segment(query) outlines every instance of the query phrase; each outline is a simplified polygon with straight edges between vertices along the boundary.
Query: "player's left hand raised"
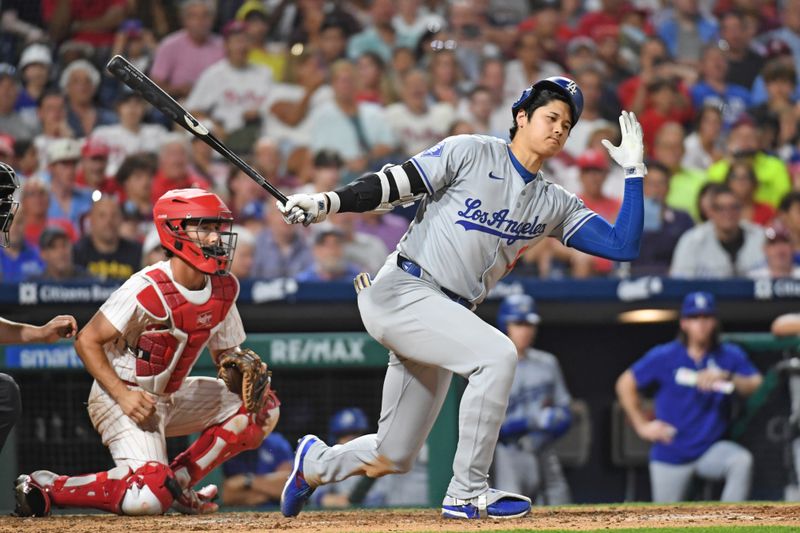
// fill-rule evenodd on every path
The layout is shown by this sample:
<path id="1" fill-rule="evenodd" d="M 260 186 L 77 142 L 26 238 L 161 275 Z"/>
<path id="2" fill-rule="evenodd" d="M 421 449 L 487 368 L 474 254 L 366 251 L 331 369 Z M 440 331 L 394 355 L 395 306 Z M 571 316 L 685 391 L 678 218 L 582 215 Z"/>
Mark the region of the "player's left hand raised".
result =
<path id="1" fill-rule="evenodd" d="M 615 146 L 608 140 L 604 138 L 601 142 L 611 156 L 625 171 L 625 177 L 640 177 L 644 176 L 646 169 L 643 163 L 644 153 L 642 128 L 635 116 L 634 112 L 622 111 L 619 119 L 621 134 L 620 146 Z"/>
<path id="2" fill-rule="evenodd" d="M 78 330 L 77 323 L 74 317 L 70 315 L 58 315 L 52 319 L 46 324 L 40 327 L 37 336 L 39 342 L 53 342 L 61 338 L 72 338 Z"/>

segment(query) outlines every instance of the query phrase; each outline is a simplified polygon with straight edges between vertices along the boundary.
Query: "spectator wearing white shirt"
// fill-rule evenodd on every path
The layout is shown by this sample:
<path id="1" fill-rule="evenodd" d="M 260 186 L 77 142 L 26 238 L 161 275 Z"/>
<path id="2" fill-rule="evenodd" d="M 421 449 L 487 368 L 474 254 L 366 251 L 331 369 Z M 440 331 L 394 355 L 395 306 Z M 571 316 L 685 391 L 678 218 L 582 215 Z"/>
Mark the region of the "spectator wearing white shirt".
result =
<path id="1" fill-rule="evenodd" d="M 270 92 L 274 84 L 272 74 L 268 66 L 248 64 L 248 56 L 250 48 L 250 38 L 246 32 L 246 26 L 243 22 L 234 20 L 225 25 L 223 32 L 225 43 L 225 58 L 213 64 L 201 74 L 184 105 L 191 112 L 204 112 L 223 126 L 225 132 L 232 133 L 250 123 L 260 120 L 266 109 Z"/>
<path id="2" fill-rule="evenodd" d="M 415 69 L 410 71 L 402 78 L 401 95 L 402 101 L 388 106 L 386 113 L 389 124 L 400 145 L 400 149 L 406 159 L 434 145 L 446 136 L 449 129 L 455 118 L 455 111 L 449 103 L 436 103 L 428 106 L 427 99 L 427 93 L 428 81 L 426 72 Z"/>
<path id="3" fill-rule="evenodd" d="M 345 60 L 339 60 L 331 67 L 331 84 L 334 95 L 333 100 L 313 110 L 309 118 L 312 128 L 311 148 L 315 152 L 325 149 L 334 150 L 345 160 L 346 169 L 355 175 L 369 168 L 380 167 L 395 148 L 396 141 L 387 123 L 384 110 L 379 105 L 355 101 L 355 70 L 353 65 Z"/>
<path id="4" fill-rule="evenodd" d="M 401 47 L 414 48 L 421 37 L 431 28 L 440 28 L 445 26 L 445 22 L 443 18 L 435 13 L 431 13 L 421 6 L 421 0 L 397 0 L 397 11 L 392 20 L 392 25 L 396 34 L 396 46 Z"/>
<path id="5" fill-rule="evenodd" d="M 291 82 L 274 84 L 267 106 L 268 110 L 262 128 L 262 135 L 270 138 L 277 143 L 290 168 L 296 166 L 295 159 L 302 157 L 296 153 L 308 147 L 312 136 L 312 127 L 309 119 L 311 111 L 333 100 L 333 93 L 331 87 L 325 83 L 325 70 L 320 59 L 316 54 L 306 52 L 293 59 L 290 74 Z"/>
<path id="6" fill-rule="evenodd" d="M 568 154 L 575 158 L 580 157 L 588 147 L 589 138 L 598 126 L 607 126 L 612 125 L 601 114 L 600 104 L 603 97 L 603 86 L 604 76 L 603 72 L 599 67 L 591 65 L 576 73 L 575 79 L 583 94 L 584 100 L 584 106 L 580 121 L 570 130 L 564 149 Z"/>
<path id="7" fill-rule="evenodd" d="M 718 106 L 706 105 L 699 110 L 697 117 L 697 129 L 686 137 L 684 141 L 684 155 L 680 164 L 685 168 L 699 170 L 704 172 L 714 163 L 723 157 L 722 134 L 722 111 Z"/>
<path id="8" fill-rule="evenodd" d="M 73 133 L 66 121 L 66 101 L 64 95 L 54 89 L 47 89 L 38 102 L 38 117 L 41 123 L 41 132 L 33 138 L 39 159 L 39 171 L 46 171 L 48 163 L 47 154 L 52 143 L 59 139 L 72 137 Z"/>
<path id="9" fill-rule="evenodd" d="M 516 59 L 507 63 L 505 75 L 505 94 L 510 98 L 512 94 L 516 98 L 536 80 L 563 74 L 563 68 L 557 64 L 544 59 L 544 52 L 535 33 L 522 33 L 519 38 L 516 49 Z"/>
<path id="10" fill-rule="evenodd" d="M 125 158 L 130 155 L 142 152 L 157 153 L 167 132 L 163 126 L 154 124 L 142 124 L 146 110 L 146 105 L 140 94 L 126 91 L 120 94 L 116 104 L 116 109 L 119 119 L 119 124 L 97 127 L 92 134 L 92 138 L 100 141 L 109 147 L 110 151 L 106 172 L 109 176 L 116 174 Z"/>
<path id="11" fill-rule="evenodd" d="M 685 232 L 678 242 L 673 257 L 670 272 L 671 277 L 696 279 L 700 278 L 719 279 L 745 277 L 753 270 L 765 262 L 763 247 L 765 238 L 764 231 L 761 227 L 743 220 L 741 214 L 741 203 L 731 190 L 725 185 L 719 185 L 712 193 L 709 221 L 699 225 Z"/>

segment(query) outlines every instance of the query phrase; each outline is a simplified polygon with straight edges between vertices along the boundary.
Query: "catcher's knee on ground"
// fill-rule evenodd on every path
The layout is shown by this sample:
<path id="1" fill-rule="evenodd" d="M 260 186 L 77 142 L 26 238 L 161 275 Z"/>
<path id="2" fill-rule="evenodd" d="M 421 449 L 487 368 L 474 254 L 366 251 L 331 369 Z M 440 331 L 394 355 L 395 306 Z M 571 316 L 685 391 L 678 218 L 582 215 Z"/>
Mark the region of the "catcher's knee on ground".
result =
<path id="1" fill-rule="evenodd" d="M 92 508 L 124 515 L 159 515 L 167 511 L 181 491 L 170 468 L 166 465 L 155 462 L 150 462 L 135 470 L 127 466 L 119 466 L 108 471 L 80 476 L 60 476 L 51 472 L 42 470 L 33 473 L 17 487 L 17 514 L 24 516 L 45 516 L 49 513 L 51 504 L 60 507 Z"/>

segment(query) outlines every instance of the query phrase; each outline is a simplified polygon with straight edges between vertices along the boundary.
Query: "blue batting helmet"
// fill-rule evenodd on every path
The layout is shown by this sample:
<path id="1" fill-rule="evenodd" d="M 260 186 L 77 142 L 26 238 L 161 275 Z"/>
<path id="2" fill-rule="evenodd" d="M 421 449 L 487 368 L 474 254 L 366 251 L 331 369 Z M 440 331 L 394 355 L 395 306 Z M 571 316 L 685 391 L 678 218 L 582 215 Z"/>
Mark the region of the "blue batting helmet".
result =
<path id="1" fill-rule="evenodd" d="M 561 76 L 555 76 L 540 80 L 524 90 L 520 97 L 512 106 L 512 117 L 515 118 L 519 110 L 525 108 L 536 95 L 541 90 L 545 89 L 554 91 L 566 97 L 571 109 L 572 117 L 572 128 L 577 123 L 581 115 L 584 104 L 584 98 L 581 90 L 575 81 L 569 78 Z"/>
<path id="2" fill-rule="evenodd" d="M 355 407 L 349 407 L 336 412 L 331 418 L 329 422 L 329 441 L 331 445 L 335 444 L 337 439 L 345 435 L 359 434 L 363 434 L 367 432 L 369 428 L 369 424 L 366 414 L 361 408 Z"/>
<path id="3" fill-rule="evenodd" d="M 527 323 L 533 325 L 537 325 L 541 320 L 536 308 L 536 304 L 534 298 L 526 294 L 515 294 L 509 296 L 504 299 L 500 306 L 497 319 L 497 326 L 500 331 L 507 332 L 507 327 L 509 323 Z"/>

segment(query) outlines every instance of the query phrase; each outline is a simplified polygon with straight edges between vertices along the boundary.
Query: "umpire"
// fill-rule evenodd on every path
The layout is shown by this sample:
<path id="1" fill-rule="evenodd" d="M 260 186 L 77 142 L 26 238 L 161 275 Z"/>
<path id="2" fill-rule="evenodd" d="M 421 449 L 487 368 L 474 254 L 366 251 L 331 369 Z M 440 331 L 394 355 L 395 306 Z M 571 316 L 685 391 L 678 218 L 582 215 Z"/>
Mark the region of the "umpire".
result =
<path id="1" fill-rule="evenodd" d="M 738 444 L 723 438 L 728 429 L 733 392 L 743 397 L 751 395 L 761 384 L 762 378 L 743 350 L 736 345 L 719 342 L 719 327 L 713 294 L 695 291 L 686 296 L 681 309 L 680 332 L 677 340 L 654 347 L 620 376 L 616 384 L 617 395 L 638 436 L 652 443 L 649 464 L 653 501 L 668 503 L 686 499 L 693 476 L 708 480 L 725 480 L 721 501 L 741 501 L 747 499 L 751 484 L 753 460 L 751 453 Z M 640 408 L 637 389 L 657 387 L 654 403 L 656 419 L 648 420 Z"/>

